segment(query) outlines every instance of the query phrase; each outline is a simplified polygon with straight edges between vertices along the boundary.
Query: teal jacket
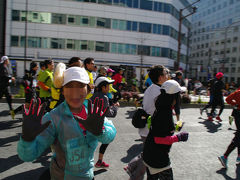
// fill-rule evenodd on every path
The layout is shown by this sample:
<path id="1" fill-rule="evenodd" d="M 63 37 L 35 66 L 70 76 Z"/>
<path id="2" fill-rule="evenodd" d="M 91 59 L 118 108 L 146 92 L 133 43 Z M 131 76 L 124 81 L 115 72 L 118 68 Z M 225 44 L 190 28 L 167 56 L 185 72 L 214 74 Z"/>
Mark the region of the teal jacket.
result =
<path id="1" fill-rule="evenodd" d="M 64 179 L 70 180 L 89 180 L 93 179 L 94 153 L 99 141 L 104 144 L 108 144 L 113 140 L 116 135 L 116 130 L 112 122 L 105 118 L 104 122 L 104 126 L 103 133 L 99 136 L 95 136 L 87 130 L 85 134 L 80 127 L 78 123 L 74 118 L 65 100 L 64 102 L 57 107 L 48 113 L 43 116 L 42 123 L 49 121 L 52 123 L 40 134 L 31 142 L 27 142 L 20 138 L 17 149 L 19 157 L 24 161 L 32 161 L 39 157 L 49 146 L 53 144 L 54 140 L 57 138 L 60 143 L 61 147 L 65 154 L 66 163 L 65 168 L 64 175 Z"/>

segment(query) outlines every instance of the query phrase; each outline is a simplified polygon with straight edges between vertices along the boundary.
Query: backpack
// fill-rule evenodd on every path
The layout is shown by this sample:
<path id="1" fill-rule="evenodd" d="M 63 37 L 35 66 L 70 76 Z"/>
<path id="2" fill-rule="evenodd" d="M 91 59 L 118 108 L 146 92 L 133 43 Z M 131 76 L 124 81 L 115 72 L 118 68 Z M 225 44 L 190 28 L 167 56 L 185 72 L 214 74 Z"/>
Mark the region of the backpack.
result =
<path id="1" fill-rule="evenodd" d="M 140 108 L 136 110 L 133 115 L 132 120 L 132 125 L 136 128 L 144 128 L 146 126 L 147 120 L 150 115 L 145 112 L 142 108 Z"/>

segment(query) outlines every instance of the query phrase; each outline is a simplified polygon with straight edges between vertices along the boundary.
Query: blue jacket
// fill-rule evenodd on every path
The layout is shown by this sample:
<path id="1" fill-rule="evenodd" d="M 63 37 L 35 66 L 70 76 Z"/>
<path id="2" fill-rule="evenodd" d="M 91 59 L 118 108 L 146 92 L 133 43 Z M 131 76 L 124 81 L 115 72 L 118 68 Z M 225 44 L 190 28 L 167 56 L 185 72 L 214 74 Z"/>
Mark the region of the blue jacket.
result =
<path id="1" fill-rule="evenodd" d="M 65 100 L 64 102 L 50 112 L 45 114 L 42 120 L 42 124 L 48 121 L 51 121 L 51 124 L 40 134 L 31 142 L 27 142 L 20 138 L 17 149 L 19 157 L 24 161 L 32 161 L 39 157 L 49 146 L 53 144 L 54 140 L 57 138 L 60 143 L 61 147 L 65 154 L 66 163 L 65 168 L 64 174 L 64 179 L 73 180 L 77 179 L 80 180 L 89 180 L 93 179 L 94 153 L 99 141 L 104 144 L 109 144 L 114 138 L 116 134 L 116 130 L 112 122 L 105 118 L 104 124 L 104 128 L 103 133 L 99 136 L 95 136 L 87 130 L 85 136 L 78 123 L 74 118 Z"/>

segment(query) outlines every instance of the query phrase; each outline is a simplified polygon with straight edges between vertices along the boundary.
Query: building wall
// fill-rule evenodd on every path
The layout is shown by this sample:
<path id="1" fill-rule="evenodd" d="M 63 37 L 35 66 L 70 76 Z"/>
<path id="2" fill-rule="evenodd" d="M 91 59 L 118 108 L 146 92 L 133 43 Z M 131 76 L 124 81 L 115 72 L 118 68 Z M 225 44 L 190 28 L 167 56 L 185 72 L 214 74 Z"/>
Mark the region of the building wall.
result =
<path id="1" fill-rule="evenodd" d="M 192 77 L 196 77 L 201 80 L 205 81 L 209 78 L 211 73 L 211 78 L 216 72 L 223 71 L 225 74 L 225 80 L 229 82 L 231 80 L 235 81 L 240 83 L 238 68 L 240 65 L 239 56 L 240 58 L 239 39 L 233 39 L 239 36 L 240 14 L 240 0 L 210 0 L 208 1 L 200 1 L 198 11 L 192 18 L 192 24 L 191 51 L 190 64 Z M 225 31 L 226 33 L 226 40 L 231 39 L 230 42 L 227 42 L 225 48 L 226 54 L 226 58 L 223 62 L 224 57 L 224 53 Z M 233 65 L 237 67 L 235 72 L 229 70 L 235 70 L 230 67 Z M 233 64 L 231 61 L 232 58 L 237 60 Z M 232 52 L 233 47 L 237 49 Z M 230 50 L 227 52 L 228 48 Z"/>
<path id="2" fill-rule="evenodd" d="M 34 59 L 42 59 L 51 58 L 65 61 L 74 56 L 78 56 L 84 59 L 89 56 L 95 58 L 96 63 L 110 65 L 121 65 L 119 64 L 139 66 L 141 65 L 141 55 L 137 52 L 134 54 L 112 52 L 112 43 L 116 43 L 118 47 L 123 45 L 127 48 L 126 43 L 128 45 L 145 46 L 149 46 L 152 54 L 153 48 L 160 50 L 157 48 L 168 48 L 174 51 L 174 55 L 176 55 L 177 47 L 177 39 L 168 35 L 131 31 L 108 28 L 103 28 L 87 26 L 81 26 L 69 23 L 63 24 L 40 23 L 28 22 L 28 26 L 27 31 L 28 37 L 35 38 L 48 38 L 48 43 L 52 43 L 53 38 L 63 40 L 65 48 L 61 49 L 32 47 L 27 48 L 27 57 Z M 51 4 L 46 0 L 39 1 L 37 0 L 28 0 L 28 11 L 31 12 L 63 14 L 69 17 L 77 15 L 82 16 L 100 18 L 98 17 L 111 19 L 111 23 L 115 20 L 122 21 L 120 20 L 142 23 L 151 23 L 153 29 L 153 25 L 169 26 L 178 31 L 178 21 L 174 16 L 169 13 L 159 12 L 134 8 L 123 7 L 110 5 L 72 1 L 60 0 L 51 0 Z M 7 20 L 6 45 L 6 53 L 13 58 L 20 58 L 24 56 L 24 46 L 21 41 L 21 38 L 24 38 L 25 30 L 25 24 L 24 20 L 12 20 L 13 14 L 13 10 L 24 11 L 25 9 L 25 0 L 9 0 L 7 6 Z M 97 49 L 87 50 L 70 49 L 66 48 L 68 40 L 76 41 L 81 43 L 86 40 L 93 42 L 95 47 L 96 43 L 101 42 L 108 43 L 109 49 L 110 52 L 95 51 Z M 161 51 L 159 56 L 159 54 L 155 56 L 149 55 L 143 55 L 143 65 L 148 66 L 158 64 L 162 64 L 168 67 L 173 67 L 175 58 L 161 56 Z M 175 8 L 179 9 L 184 7 L 182 3 L 173 0 L 169 1 L 159 0 L 158 2 L 168 3 L 172 4 Z M 186 45 L 182 43 L 181 53 L 186 56 Z M 182 25 L 182 33 L 187 33 L 187 29 L 185 25 Z M 18 38 L 18 44 L 13 46 L 13 38 Z M 185 66 L 182 62 L 181 67 Z"/>

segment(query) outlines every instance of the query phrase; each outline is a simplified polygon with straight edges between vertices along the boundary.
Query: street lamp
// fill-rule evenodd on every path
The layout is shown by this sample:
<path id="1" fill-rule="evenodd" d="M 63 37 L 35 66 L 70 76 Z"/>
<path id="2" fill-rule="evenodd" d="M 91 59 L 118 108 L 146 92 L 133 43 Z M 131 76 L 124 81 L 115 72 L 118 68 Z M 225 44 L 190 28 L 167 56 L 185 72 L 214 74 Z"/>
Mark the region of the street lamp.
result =
<path id="1" fill-rule="evenodd" d="M 25 10 L 26 8 L 25 13 L 25 36 L 24 51 L 24 73 L 26 69 L 26 65 L 27 51 L 27 42 L 28 44 L 27 35 L 27 31 L 28 17 L 28 0 L 26 0 L 25 5 Z"/>
<path id="2" fill-rule="evenodd" d="M 175 70 L 178 70 L 179 68 L 180 59 L 181 53 L 181 31 L 182 23 L 183 19 L 195 13 L 197 9 L 198 8 L 194 7 L 191 6 L 198 2 L 201 0 L 198 0 L 196 1 L 182 9 L 180 9 L 179 14 L 179 22 L 178 37 L 178 46 L 177 59 L 177 63 L 175 67 Z M 184 16 L 182 14 L 185 9 L 189 8 L 190 7 L 192 8 L 192 12 Z"/>

